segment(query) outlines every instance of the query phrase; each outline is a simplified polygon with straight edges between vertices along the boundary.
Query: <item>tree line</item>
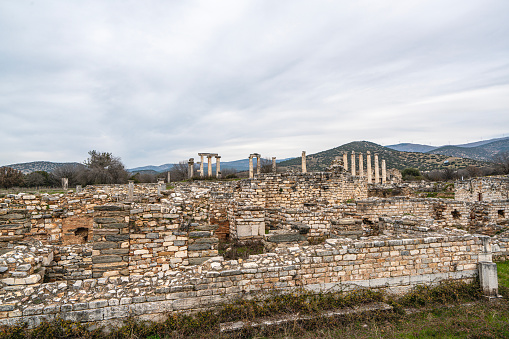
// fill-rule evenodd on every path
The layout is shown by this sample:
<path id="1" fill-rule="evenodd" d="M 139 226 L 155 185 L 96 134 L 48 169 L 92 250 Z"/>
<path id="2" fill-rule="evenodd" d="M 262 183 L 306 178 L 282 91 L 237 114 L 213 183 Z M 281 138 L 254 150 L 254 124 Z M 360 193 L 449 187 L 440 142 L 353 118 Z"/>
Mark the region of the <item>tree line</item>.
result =
<path id="1" fill-rule="evenodd" d="M 69 186 L 82 185 L 82 186 L 98 184 L 126 184 L 129 177 L 129 173 L 125 168 L 120 158 L 114 156 L 108 152 L 100 152 L 93 150 L 88 153 L 90 157 L 81 164 L 70 164 L 59 167 L 52 172 L 40 171 L 35 171 L 25 175 L 21 171 L 8 167 L 0 167 L 0 187 L 4 188 L 17 187 L 39 187 L 43 186 L 52 187 L 61 186 L 61 178 L 67 178 Z"/>

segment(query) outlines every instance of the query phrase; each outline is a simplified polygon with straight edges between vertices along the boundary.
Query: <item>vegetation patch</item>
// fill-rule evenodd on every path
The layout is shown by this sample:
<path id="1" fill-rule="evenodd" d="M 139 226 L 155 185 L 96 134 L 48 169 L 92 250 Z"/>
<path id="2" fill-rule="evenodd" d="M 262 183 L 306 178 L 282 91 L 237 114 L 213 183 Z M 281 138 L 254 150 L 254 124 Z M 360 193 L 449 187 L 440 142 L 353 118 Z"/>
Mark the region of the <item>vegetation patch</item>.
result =
<path id="1" fill-rule="evenodd" d="M 265 246 L 261 240 L 244 240 L 242 241 L 236 240 L 232 241 L 223 241 L 219 242 L 218 249 L 218 254 L 224 257 L 225 260 L 229 260 L 246 259 L 251 255 L 255 255 L 264 253 Z"/>
<path id="2" fill-rule="evenodd" d="M 134 318 L 128 318 L 122 327 L 105 334 L 99 329 L 88 331 L 84 325 L 78 323 L 60 320 L 42 323 L 39 327 L 30 330 L 24 325 L 0 327 L 0 338 L 108 338 L 113 339 L 120 338 L 268 338 L 338 338 L 342 337 L 361 338 L 399 337 L 414 338 L 442 337 L 479 338 L 500 338 L 509 336 L 509 307 L 507 301 L 501 301 L 496 304 L 482 302 L 477 281 L 469 283 L 454 281 L 447 281 L 433 287 L 427 286 L 416 287 L 408 294 L 398 298 L 377 290 L 361 289 L 349 292 L 325 293 L 313 294 L 303 290 L 296 290 L 292 293 L 284 294 L 273 293 L 260 298 L 243 298 L 229 304 L 191 314 L 179 313 L 170 313 L 164 322 L 144 322 Z M 345 313 L 327 317 L 319 315 L 328 311 L 354 309 L 360 306 L 381 302 L 391 304 L 392 310 L 378 310 L 374 309 L 361 313 Z M 241 321 L 248 324 L 262 321 L 267 319 L 277 326 L 246 327 L 241 330 L 227 333 L 219 333 L 221 324 Z M 408 313 L 406 307 L 419 307 L 416 311 Z M 282 318 L 295 320 L 278 323 Z M 467 305 L 460 303 L 475 302 Z"/>

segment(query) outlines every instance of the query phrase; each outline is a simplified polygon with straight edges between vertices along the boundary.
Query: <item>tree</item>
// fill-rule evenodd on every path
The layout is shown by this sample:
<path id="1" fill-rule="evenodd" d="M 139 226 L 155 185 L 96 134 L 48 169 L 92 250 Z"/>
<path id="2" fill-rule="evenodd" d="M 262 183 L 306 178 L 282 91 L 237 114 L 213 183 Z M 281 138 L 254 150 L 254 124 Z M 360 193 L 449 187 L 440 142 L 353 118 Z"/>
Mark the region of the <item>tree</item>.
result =
<path id="1" fill-rule="evenodd" d="M 21 186 L 23 183 L 24 178 L 22 172 L 18 170 L 8 167 L 1 167 L 0 170 L 0 187 L 7 188 L 13 187 L 16 186 Z"/>
<path id="2" fill-rule="evenodd" d="M 25 175 L 24 182 L 24 183 L 26 187 L 49 186 L 55 186 L 59 185 L 59 180 L 53 175 L 45 171 L 35 171 Z"/>
<path id="3" fill-rule="evenodd" d="M 80 180 L 84 175 L 86 168 L 83 164 L 68 164 L 61 166 L 52 171 L 54 177 L 56 182 L 55 185 L 60 186 L 62 178 L 67 178 L 69 181 L 69 186 L 74 186 L 77 184 L 81 184 Z"/>
<path id="4" fill-rule="evenodd" d="M 78 180 L 82 185 L 93 184 L 119 184 L 126 183 L 129 175 L 119 157 L 114 157 L 112 153 L 104 152 L 99 152 L 92 150 L 87 153 L 91 156 L 84 162 L 85 170 L 79 173 Z"/>
<path id="5" fill-rule="evenodd" d="M 272 171 L 272 160 L 271 160 L 267 158 L 260 158 L 261 172 L 262 173 L 271 173 Z"/>
<path id="6" fill-rule="evenodd" d="M 422 180 L 423 178 L 419 170 L 415 168 L 406 168 L 401 172 L 402 176 L 402 179 L 405 181 L 409 181 Z"/>
<path id="7" fill-rule="evenodd" d="M 498 153 L 493 157 L 493 161 L 495 164 L 496 170 L 501 174 L 509 174 L 509 151 L 502 151 Z"/>

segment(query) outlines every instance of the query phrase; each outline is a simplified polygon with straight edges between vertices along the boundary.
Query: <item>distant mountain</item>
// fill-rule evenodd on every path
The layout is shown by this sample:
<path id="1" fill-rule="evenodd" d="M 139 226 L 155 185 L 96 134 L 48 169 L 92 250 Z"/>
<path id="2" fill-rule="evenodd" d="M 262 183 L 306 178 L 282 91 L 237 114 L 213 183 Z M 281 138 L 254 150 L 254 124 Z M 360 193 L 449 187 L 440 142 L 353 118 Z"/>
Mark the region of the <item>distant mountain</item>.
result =
<path id="1" fill-rule="evenodd" d="M 479 141 L 465 144 L 455 145 L 453 146 L 464 147 L 468 147 L 466 148 L 482 146 L 488 144 L 498 141 L 509 140 L 509 137 L 504 137 L 502 138 L 497 138 L 486 140 Z"/>
<path id="2" fill-rule="evenodd" d="M 233 169 L 239 171 L 247 171 L 249 168 L 249 159 L 242 159 L 238 160 L 226 162 L 221 162 L 220 164 L 221 170 L 226 169 Z M 175 164 L 164 164 L 159 166 L 147 166 L 128 169 L 129 172 L 134 173 L 145 171 L 154 171 L 159 173 L 167 171 L 171 169 Z M 216 163 L 215 159 L 212 159 L 212 169 L 215 173 Z M 292 158 L 287 158 L 285 159 L 276 159 L 276 163 L 281 163 L 279 162 L 285 161 Z M 207 161 L 205 158 L 204 163 L 204 168 L 207 169 Z M 256 160 L 254 160 L 254 165 L 256 165 Z"/>
<path id="3" fill-rule="evenodd" d="M 509 138 L 501 138 L 496 141 L 488 143 L 481 144 L 480 146 L 472 147 L 448 146 L 444 146 L 433 150 L 427 153 L 446 155 L 450 156 L 474 159 L 481 161 L 491 161 L 494 155 L 500 152 L 505 151 L 509 151 Z"/>
<path id="4" fill-rule="evenodd" d="M 419 144 L 406 143 L 402 143 L 398 144 L 385 146 L 386 147 L 394 150 L 406 152 L 414 152 L 425 153 L 433 150 L 439 147 L 433 146 Z"/>
<path id="5" fill-rule="evenodd" d="M 337 156 L 342 157 L 344 152 L 348 152 L 348 159 L 349 165 L 351 160 L 351 152 L 354 151 L 357 153 L 362 152 L 364 155 L 364 162 L 366 165 L 366 152 L 370 151 L 372 155 L 372 159 L 374 159 L 374 153 L 378 153 L 380 164 L 382 159 L 386 159 L 387 168 L 395 168 L 400 170 L 411 167 L 424 171 L 447 168 L 464 168 L 470 165 L 479 166 L 486 166 L 487 163 L 470 159 L 464 159 L 437 154 L 433 154 L 414 152 L 402 152 L 367 141 L 356 141 L 331 149 L 313 154 L 307 156 L 307 169 L 313 171 L 322 171 L 331 164 L 332 160 Z M 281 162 L 279 166 L 286 167 L 301 168 L 301 158 L 296 158 L 288 161 Z M 358 156 L 356 158 L 358 167 Z"/>
<path id="6" fill-rule="evenodd" d="M 42 171 L 51 172 L 57 168 L 66 165 L 78 165 L 80 164 L 75 162 L 61 163 L 57 163 L 45 161 L 37 161 L 35 162 L 21 163 L 6 165 L 6 167 L 10 167 L 14 169 L 20 170 L 24 174 L 28 174 L 32 172 L 38 171 Z"/>

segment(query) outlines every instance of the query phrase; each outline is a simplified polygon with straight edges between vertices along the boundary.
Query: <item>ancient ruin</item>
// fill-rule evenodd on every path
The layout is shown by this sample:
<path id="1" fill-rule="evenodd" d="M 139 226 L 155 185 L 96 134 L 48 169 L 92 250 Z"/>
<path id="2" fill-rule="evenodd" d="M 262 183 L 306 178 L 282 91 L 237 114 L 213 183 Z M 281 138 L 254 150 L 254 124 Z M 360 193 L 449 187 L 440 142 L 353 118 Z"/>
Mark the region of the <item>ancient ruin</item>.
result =
<path id="1" fill-rule="evenodd" d="M 283 292 L 298 288 L 314 291 L 346 290 L 360 287 L 385 288 L 398 292 L 419 284 L 429 284 L 446 279 L 471 279 L 479 274 L 486 296 L 497 296 L 496 267 L 492 259 L 507 257 L 509 250 L 507 232 L 509 209 L 509 177 L 480 178 L 454 183 L 455 199 L 419 198 L 413 193 L 429 183 L 405 185 L 381 161 L 381 174 L 377 153 L 371 164 L 371 154 L 352 154 L 349 168 L 347 154 L 337 157 L 327 172 L 307 172 L 306 154 L 302 151 L 302 171 L 277 173 L 274 157 L 271 173 L 260 173 L 260 154 L 249 155 L 249 179 L 234 181 L 190 181 L 177 183 L 168 189 L 164 183 L 90 186 L 57 194 L 10 194 L 0 199 L 0 324 L 11 324 L 26 320 L 30 326 L 58 317 L 82 322 L 115 323 L 130 315 L 145 319 L 163 319 L 165 312 L 197 310 L 251 294 L 258 294 L 276 290 Z M 218 252 L 219 241 L 258 239 L 264 242 L 265 251 L 244 260 L 225 260 Z M 203 158 L 208 158 L 208 176 L 212 176 L 211 158 L 216 157 L 216 176 L 220 178 L 219 155 L 211 153 L 200 153 L 200 177 L 204 177 Z M 378 197 L 380 192 L 399 189 L 402 193 L 396 197 Z M 194 158 L 189 160 L 189 178 L 193 177 Z M 253 169 L 253 157 L 257 159 L 256 175 Z"/>

